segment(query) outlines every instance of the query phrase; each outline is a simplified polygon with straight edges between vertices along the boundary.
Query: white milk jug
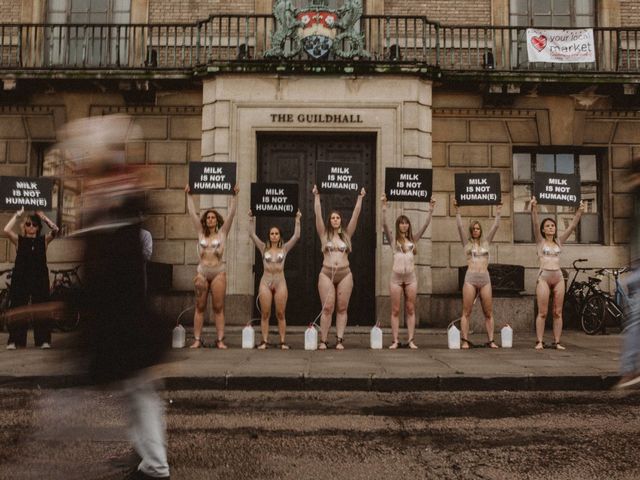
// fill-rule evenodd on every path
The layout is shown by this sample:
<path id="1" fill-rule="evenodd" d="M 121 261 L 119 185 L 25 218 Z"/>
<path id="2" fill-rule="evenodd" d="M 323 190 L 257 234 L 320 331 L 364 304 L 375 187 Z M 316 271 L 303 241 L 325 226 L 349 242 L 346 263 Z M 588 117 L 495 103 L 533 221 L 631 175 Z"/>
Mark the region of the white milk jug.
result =
<path id="1" fill-rule="evenodd" d="M 456 326 L 452 324 L 449 328 L 447 332 L 448 340 L 448 349 L 460 349 L 460 330 Z"/>
<path id="2" fill-rule="evenodd" d="M 242 333 L 242 349 L 253 349 L 255 345 L 255 331 L 251 325 L 248 325 L 243 328 Z"/>
<path id="3" fill-rule="evenodd" d="M 383 334 L 381 329 L 376 325 L 371 329 L 370 336 L 370 349 L 383 349 Z"/>
<path id="4" fill-rule="evenodd" d="M 318 344 L 318 333 L 316 328 L 312 324 L 305 330 L 305 339 L 304 346 L 305 350 L 317 350 Z"/>
<path id="5" fill-rule="evenodd" d="M 185 348 L 185 341 L 186 333 L 184 327 L 179 324 L 172 330 L 172 348 Z"/>
<path id="6" fill-rule="evenodd" d="M 501 344 L 502 348 L 512 348 L 513 336 L 513 332 L 512 328 L 508 325 L 507 325 L 502 328 L 500 332 L 501 336 Z"/>

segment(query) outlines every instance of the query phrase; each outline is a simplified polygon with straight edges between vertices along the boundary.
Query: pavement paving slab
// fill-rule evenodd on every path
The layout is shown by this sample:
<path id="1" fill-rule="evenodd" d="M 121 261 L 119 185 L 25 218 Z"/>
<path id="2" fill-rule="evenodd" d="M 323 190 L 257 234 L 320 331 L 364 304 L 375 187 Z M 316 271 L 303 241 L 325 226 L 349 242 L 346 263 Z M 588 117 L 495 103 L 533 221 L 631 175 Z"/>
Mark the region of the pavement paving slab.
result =
<path id="1" fill-rule="evenodd" d="M 155 367 L 155 373 L 165 380 L 165 389 L 185 388 L 194 389 L 417 391 L 426 390 L 600 390 L 608 388 L 618 379 L 619 347 L 621 339 L 619 334 L 589 336 L 577 331 L 566 331 L 563 335 L 566 351 L 549 350 L 535 351 L 535 334 L 522 332 L 515 336 L 513 349 L 474 348 L 469 350 L 448 350 L 445 330 L 421 329 L 415 335 L 419 349 L 373 350 L 369 349 L 369 328 L 355 327 L 348 329 L 345 338 L 345 350 L 307 351 L 303 349 L 304 327 L 290 327 L 287 340 L 292 350 L 284 351 L 274 347 L 264 350 L 241 349 L 241 327 L 228 327 L 225 332 L 229 350 L 210 348 L 172 350 L 166 363 Z M 71 334 L 54 334 L 52 350 L 43 350 L 32 347 L 10 351 L 0 349 L 0 386 L 5 387 L 14 385 L 64 387 L 86 382 L 81 362 L 74 354 Z M 484 336 L 476 333 L 469 338 L 477 345 L 483 345 Z M 209 326 L 204 331 L 205 338 L 215 338 L 214 331 Z M 390 331 L 384 330 L 386 347 L 390 342 Z M 1 333 L 0 342 L 6 343 L 7 334 Z M 272 338 L 278 338 L 274 330 Z"/>

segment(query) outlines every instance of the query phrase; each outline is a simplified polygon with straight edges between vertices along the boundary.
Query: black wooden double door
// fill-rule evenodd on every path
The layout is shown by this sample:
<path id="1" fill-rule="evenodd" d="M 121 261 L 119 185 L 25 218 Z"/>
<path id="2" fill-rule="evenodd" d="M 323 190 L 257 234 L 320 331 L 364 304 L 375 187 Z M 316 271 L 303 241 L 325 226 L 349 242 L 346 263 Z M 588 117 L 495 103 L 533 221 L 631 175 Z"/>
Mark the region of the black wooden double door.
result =
<path id="1" fill-rule="evenodd" d="M 356 231 L 352 239 L 353 250 L 349 257 L 354 280 L 354 288 L 348 309 L 349 325 L 373 325 L 375 321 L 375 248 L 376 244 L 375 219 L 375 162 L 376 140 L 375 134 L 318 134 L 314 135 L 276 134 L 258 134 L 258 182 L 299 183 L 299 204 L 302 215 L 300 240 L 286 258 L 285 271 L 289 294 L 286 312 L 287 323 L 293 325 L 308 325 L 319 315 L 321 308 L 317 285 L 323 258 L 320 243 L 315 226 L 313 186 L 316 182 L 316 162 L 362 164 L 364 187 L 367 191 Z M 335 209 L 341 213 L 344 225 L 348 225 L 357 197 L 357 193 L 326 193 L 321 195 L 323 223 L 330 211 Z M 264 241 L 271 226 L 277 225 L 283 233 L 283 240 L 287 241 L 294 232 L 294 218 L 258 217 L 256 223 L 256 234 Z M 256 299 L 263 268 L 260 253 L 256 251 L 254 268 Z"/>

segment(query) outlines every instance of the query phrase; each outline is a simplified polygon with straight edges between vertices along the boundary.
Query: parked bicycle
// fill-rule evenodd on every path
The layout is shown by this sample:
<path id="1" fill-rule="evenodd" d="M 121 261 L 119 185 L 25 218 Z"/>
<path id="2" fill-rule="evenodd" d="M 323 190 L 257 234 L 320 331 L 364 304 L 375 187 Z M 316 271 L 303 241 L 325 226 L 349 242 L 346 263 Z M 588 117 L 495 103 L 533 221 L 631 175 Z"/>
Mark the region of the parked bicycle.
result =
<path id="1" fill-rule="evenodd" d="M 581 322 L 582 328 L 587 334 L 592 335 L 598 333 L 606 333 L 607 324 L 622 327 L 625 317 L 624 311 L 627 298 L 619 279 L 620 275 L 628 270 L 628 266 L 622 268 L 600 269 L 595 272 L 597 276 L 608 276 L 613 278 L 615 285 L 614 294 L 601 290 L 599 286 L 602 278 L 597 278 L 589 277 L 589 280 L 594 283 L 595 287 L 590 293 L 584 302 L 581 315 Z"/>
<path id="2" fill-rule="evenodd" d="M 4 277 L 5 284 L 4 288 L 0 289 L 0 325 L 2 330 L 4 330 L 6 326 L 5 318 L 4 313 L 9 309 L 10 295 L 10 289 L 11 283 L 10 281 L 13 270 L 11 267 L 10 269 L 0 270 L 0 279 Z"/>
<path id="3" fill-rule="evenodd" d="M 589 283 L 585 281 L 577 281 L 578 274 L 587 272 L 593 270 L 593 268 L 581 267 L 576 266 L 577 263 L 587 262 L 587 259 L 577 259 L 572 263 L 574 271 L 573 277 L 566 290 L 563 308 L 563 320 L 566 325 L 577 326 L 581 320 L 581 313 L 584 302 L 590 291 Z"/>
<path id="4" fill-rule="evenodd" d="M 50 270 L 54 276 L 51 290 L 50 299 L 53 301 L 64 301 L 66 306 L 64 313 L 54 315 L 54 328 L 63 332 L 69 332 L 74 330 L 78 327 L 81 320 L 81 316 L 80 312 L 75 306 L 77 297 L 80 293 L 82 287 L 82 283 L 78 273 L 80 265 L 73 268 L 57 270 Z"/>

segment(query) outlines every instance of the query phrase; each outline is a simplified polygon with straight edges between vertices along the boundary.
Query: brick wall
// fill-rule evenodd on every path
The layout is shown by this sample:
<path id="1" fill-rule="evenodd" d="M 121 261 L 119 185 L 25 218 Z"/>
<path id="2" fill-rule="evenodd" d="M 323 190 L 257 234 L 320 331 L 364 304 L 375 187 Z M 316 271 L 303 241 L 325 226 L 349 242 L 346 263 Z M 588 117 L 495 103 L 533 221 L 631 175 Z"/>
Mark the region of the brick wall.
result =
<path id="1" fill-rule="evenodd" d="M 471 2 L 468 0 L 387 0 L 385 3 L 385 14 L 396 15 L 426 15 L 430 20 L 450 24 L 491 24 L 491 0 L 479 0 Z"/>
<path id="2" fill-rule="evenodd" d="M 640 2 L 637 0 L 620 0 L 621 25 L 624 27 L 635 27 L 640 25 Z"/>
<path id="3" fill-rule="evenodd" d="M 21 2 L 17 0 L 0 0 L 0 12 L 2 12 L 2 23 L 21 22 Z"/>
<path id="4" fill-rule="evenodd" d="M 226 0 L 149 0 L 149 21 L 153 23 L 192 22 L 197 20 L 206 19 L 210 14 L 221 13 L 253 13 L 256 0 L 236 0 L 232 1 Z"/>

